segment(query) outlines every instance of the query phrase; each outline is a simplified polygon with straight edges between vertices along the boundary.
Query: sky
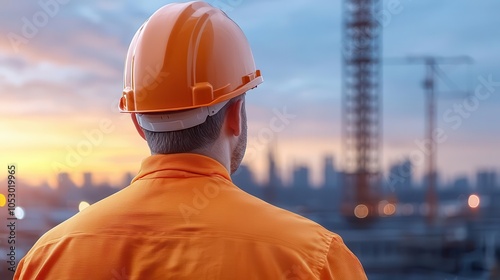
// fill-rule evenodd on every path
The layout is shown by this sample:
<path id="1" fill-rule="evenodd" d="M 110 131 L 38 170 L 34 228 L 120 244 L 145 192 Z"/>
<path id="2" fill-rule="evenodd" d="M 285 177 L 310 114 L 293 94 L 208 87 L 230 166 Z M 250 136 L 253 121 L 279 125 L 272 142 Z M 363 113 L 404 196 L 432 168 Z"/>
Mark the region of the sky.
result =
<path id="1" fill-rule="evenodd" d="M 117 107 L 122 88 L 123 65 L 128 45 L 137 29 L 155 10 L 172 1 L 82 1 L 60 0 L 18 1 L 0 1 L 0 127 L 2 131 L 0 142 L 1 167 L 15 162 L 20 179 L 36 184 L 47 181 L 53 185 L 57 172 L 70 172 L 78 183 L 82 172 L 91 171 L 100 181 L 121 182 L 124 172 L 137 173 L 141 160 L 150 155 L 147 145 L 136 133 L 128 115 L 119 113 Z M 266 176 L 266 155 L 269 147 L 275 146 L 278 163 L 284 176 L 297 165 L 310 165 L 314 184 L 320 184 L 323 158 L 327 154 L 334 154 L 337 167 L 342 168 L 341 117 L 341 0 L 211 0 L 206 1 L 221 8 L 241 26 L 251 44 L 257 67 L 262 71 L 265 82 L 247 95 L 247 109 L 249 124 L 249 143 L 244 162 L 250 166 L 261 182 Z M 443 57 L 468 55 L 474 60 L 473 66 L 447 65 L 440 67 L 450 81 L 439 81 L 437 125 L 442 135 L 438 150 L 438 168 L 445 179 L 463 175 L 473 176 L 478 169 L 500 170 L 500 83 L 500 55 L 500 16 L 500 2 L 495 0 L 385 0 L 381 20 L 383 27 L 383 57 L 388 58 L 429 55 Z M 391 165 L 413 155 L 416 175 L 421 175 L 425 166 L 418 158 L 419 144 L 425 136 L 425 102 L 422 86 L 425 70 L 423 65 L 383 65 L 382 121 L 383 125 L 382 168 L 386 170 Z M 269 133 L 271 120 L 284 113 L 290 117 L 282 130 Z M 479 98 L 475 90 L 479 87 Z"/>

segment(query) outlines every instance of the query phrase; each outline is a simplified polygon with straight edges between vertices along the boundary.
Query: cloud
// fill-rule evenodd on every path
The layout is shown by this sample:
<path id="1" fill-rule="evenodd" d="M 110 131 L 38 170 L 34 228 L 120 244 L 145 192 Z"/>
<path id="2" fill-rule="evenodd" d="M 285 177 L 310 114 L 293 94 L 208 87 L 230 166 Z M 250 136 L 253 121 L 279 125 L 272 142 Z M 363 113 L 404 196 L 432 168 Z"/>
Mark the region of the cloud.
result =
<path id="1" fill-rule="evenodd" d="M 29 65 L 28 61 L 21 57 L 13 56 L 0 56 L 0 64 L 4 67 L 6 67 L 19 72 L 25 70 Z"/>

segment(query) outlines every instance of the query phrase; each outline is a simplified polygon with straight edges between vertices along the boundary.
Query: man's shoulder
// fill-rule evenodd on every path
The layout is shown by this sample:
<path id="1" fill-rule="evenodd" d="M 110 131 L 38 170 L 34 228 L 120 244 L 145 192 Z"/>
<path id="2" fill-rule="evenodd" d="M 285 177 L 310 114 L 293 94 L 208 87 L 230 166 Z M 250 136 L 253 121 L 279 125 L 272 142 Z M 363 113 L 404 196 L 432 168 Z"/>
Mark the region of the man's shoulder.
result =
<path id="1" fill-rule="evenodd" d="M 319 224 L 301 215 L 281 207 L 262 201 L 260 204 L 261 210 L 261 214 L 266 216 L 265 218 L 268 220 L 270 225 L 292 227 L 297 230 L 308 230 L 326 233 L 326 232 L 331 233 L 329 231 Z"/>
<path id="2" fill-rule="evenodd" d="M 328 248 L 333 238 L 336 234 L 326 229 L 319 224 L 307 218 L 277 206 L 271 204 L 249 194 L 245 193 L 241 199 L 236 199 L 229 204 L 233 210 L 225 215 L 227 219 L 235 224 L 227 226 L 236 228 L 240 231 L 264 238 L 269 237 L 269 240 L 280 240 L 285 243 L 287 243 L 294 247 L 309 246 L 313 243 L 322 248 Z"/>
<path id="3" fill-rule="evenodd" d="M 78 236 L 93 235 L 103 229 L 109 228 L 111 220 L 115 219 L 113 215 L 120 210 L 112 205 L 117 203 L 113 201 L 112 195 L 103 199 L 86 208 L 60 223 L 42 235 L 36 243 L 33 248 L 38 248 L 49 245 L 62 242 L 66 239 L 67 240 L 74 238 Z"/>

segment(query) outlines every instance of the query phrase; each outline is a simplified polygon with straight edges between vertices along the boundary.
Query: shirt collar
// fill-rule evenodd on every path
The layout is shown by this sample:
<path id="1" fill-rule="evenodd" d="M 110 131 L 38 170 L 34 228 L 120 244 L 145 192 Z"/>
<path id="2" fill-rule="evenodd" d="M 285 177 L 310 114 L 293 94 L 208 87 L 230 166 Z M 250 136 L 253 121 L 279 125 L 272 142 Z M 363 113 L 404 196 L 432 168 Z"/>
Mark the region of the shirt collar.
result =
<path id="1" fill-rule="evenodd" d="M 136 180 L 146 179 L 176 177 L 215 176 L 219 176 L 228 180 L 231 181 L 231 178 L 228 172 L 223 165 L 214 159 L 200 154 L 184 153 L 179 154 L 161 154 L 149 156 L 143 160 L 139 173 L 132 181 L 133 184 Z"/>

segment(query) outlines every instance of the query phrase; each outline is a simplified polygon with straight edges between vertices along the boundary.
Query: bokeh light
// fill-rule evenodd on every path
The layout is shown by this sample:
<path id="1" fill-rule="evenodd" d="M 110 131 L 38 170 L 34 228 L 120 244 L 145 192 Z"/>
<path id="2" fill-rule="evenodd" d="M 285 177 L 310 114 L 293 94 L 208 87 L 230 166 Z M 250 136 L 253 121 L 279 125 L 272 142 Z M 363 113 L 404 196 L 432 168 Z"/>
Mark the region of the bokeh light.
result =
<path id="1" fill-rule="evenodd" d="M 383 209 L 383 213 L 388 216 L 395 214 L 396 210 L 396 208 L 395 204 L 389 203 L 385 205 Z"/>
<path id="2" fill-rule="evenodd" d="M 358 218 L 362 219 L 367 217 L 369 213 L 369 210 L 367 206 L 363 204 L 360 204 L 356 206 L 354 210 L 354 215 Z"/>
<path id="3" fill-rule="evenodd" d="M 6 204 L 6 197 L 2 194 L 0 194 L 0 207 L 4 207 Z"/>
<path id="4" fill-rule="evenodd" d="M 20 220 L 24 219 L 25 215 L 25 212 L 23 208 L 18 206 L 18 207 L 15 208 L 14 213 L 16 218 Z"/>
<path id="5" fill-rule="evenodd" d="M 388 203 L 388 201 L 387 200 L 383 200 L 379 202 L 378 205 L 378 211 L 379 215 L 381 215 L 382 216 L 384 212 L 384 208 Z"/>
<path id="6" fill-rule="evenodd" d="M 474 194 L 471 194 L 468 199 L 468 203 L 469 207 L 474 209 L 475 208 L 479 207 L 480 203 L 480 199 L 478 195 Z"/>
<path id="7" fill-rule="evenodd" d="M 79 208 L 78 206 L 80 212 L 84 210 L 85 209 L 91 205 L 89 203 L 85 201 L 81 201 L 79 204 Z"/>

